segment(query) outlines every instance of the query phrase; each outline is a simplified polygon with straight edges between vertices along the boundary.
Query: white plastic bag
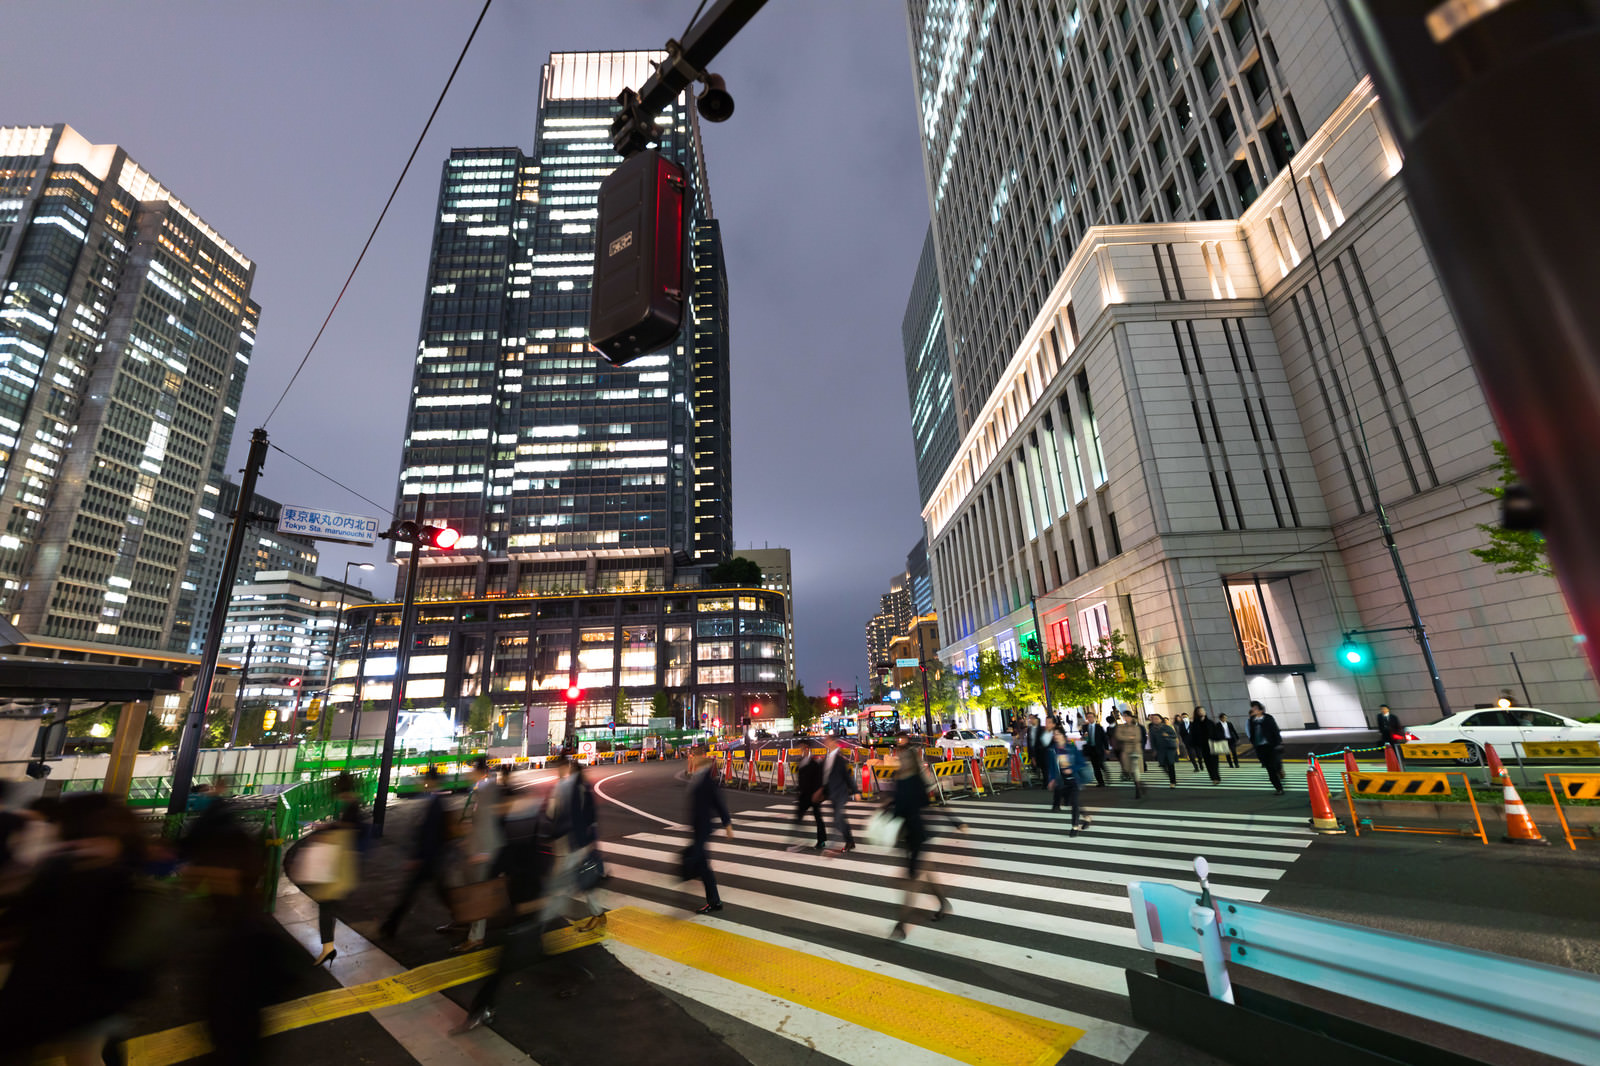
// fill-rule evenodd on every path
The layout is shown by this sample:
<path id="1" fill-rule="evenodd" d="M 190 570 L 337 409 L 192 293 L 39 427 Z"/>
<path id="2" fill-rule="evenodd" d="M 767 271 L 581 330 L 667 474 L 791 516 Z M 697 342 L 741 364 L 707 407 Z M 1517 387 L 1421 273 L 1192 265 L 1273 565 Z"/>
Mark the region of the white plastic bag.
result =
<path id="1" fill-rule="evenodd" d="M 865 832 L 868 841 L 875 846 L 891 848 L 898 844 L 902 830 L 902 820 L 886 810 L 880 810 L 872 815 L 867 824 Z"/>

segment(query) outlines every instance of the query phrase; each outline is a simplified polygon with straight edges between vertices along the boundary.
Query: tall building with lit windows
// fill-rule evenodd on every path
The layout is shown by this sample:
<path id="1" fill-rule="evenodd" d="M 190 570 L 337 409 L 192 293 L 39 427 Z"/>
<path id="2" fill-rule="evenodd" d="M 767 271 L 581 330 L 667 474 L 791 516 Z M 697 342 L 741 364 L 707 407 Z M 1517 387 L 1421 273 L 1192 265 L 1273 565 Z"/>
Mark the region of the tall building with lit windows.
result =
<path id="1" fill-rule="evenodd" d="M 0 542 L 0 611 L 31 636 L 182 653 L 188 645 L 195 588 L 192 560 L 216 486 L 220 485 L 259 319 L 259 308 L 250 298 L 254 264 L 118 146 L 92 144 L 69 126 L 0 127 Z"/>
<path id="2" fill-rule="evenodd" d="M 414 670 L 438 665 L 445 674 L 407 683 L 408 698 L 460 720 L 475 697 L 486 694 L 546 723 L 570 683 L 587 693 L 577 724 L 650 718 L 652 696 L 666 690 L 687 715 L 734 720 L 755 703 L 772 713 L 788 684 L 786 597 L 763 595 L 696 601 L 731 616 L 660 628 L 651 620 L 659 594 L 697 582 L 696 566 L 726 559 L 732 545 L 727 280 L 693 100 L 685 93 L 657 118 L 658 147 L 689 174 L 689 290 L 683 330 L 672 344 L 617 369 L 588 344 L 588 312 L 600 183 L 620 162 L 607 133 L 622 89 L 642 86 L 665 54 L 648 52 L 553 53 L 543 69 L 535 148 L 495 147 L 454 149 L 443 166 L 396 509 L 409 518 L 424 495 L 427 519 L 462 531 L 455 551 L 425 551 L 418 590 L 428 619 L 447 625 L 426 638 L 458 652 L 414 659 Z M 366 629 L 364 619 L 391 620 L 394 612 L 373 608 L 353 625 L 346 652 L 351 677 L 363 652 L 394 638 L 381 626 Z M 511 620 L 488 657 L 470 621 Z M 532 619 L 591 617 L 576 651 L 569 621 L 535 635 Z M 692 630 L 705 663 L 690 668 L 676 658 Z M 447 602 L 504 601 L 497 609 L 447 607 Z M 334 688 L 334 701 L 355 695 L 353 686 Z M 673 610 L 687 599 L 666 597 L 662 611 Z"/>
<path id="3" fill-rule="evenodd" d="M 1171 715 L 1201 705 L 1238 714 L 1260 699 L 1285 727 L 1362 727 L 1385 702 L 1409 722 L 1441 715 L 1376 514 L 1387 515 L 1453 711 L 1490 703 L 1507 688 L 1547 709 L 1581 717 L 1600 696 L 1556 584 L 1546 577 L 1501 575 L 1471 554 L 1498 515 L 1483 488 L 1496 484 L 1495 425 L 1397 176 L 1405 163 L 1333 0 L 907 0 L 911 56 L 956 423 L 956 444 L 921 495 L 943 660 L 966 669 L 988 648 L 1011 660 L 1034 639 L 1049 650 L 1089 647 L 1118 631 L 1163 686 L 1148 702 Z M 1336 656 L 1350 633 L 1371 647 L 1370 670 L 1352 674 Z M 928 281 L 919 270 L 906 320 L 924 321 Z M 915 421 L 921 382 L 908 345 L 907 368 Z"/>

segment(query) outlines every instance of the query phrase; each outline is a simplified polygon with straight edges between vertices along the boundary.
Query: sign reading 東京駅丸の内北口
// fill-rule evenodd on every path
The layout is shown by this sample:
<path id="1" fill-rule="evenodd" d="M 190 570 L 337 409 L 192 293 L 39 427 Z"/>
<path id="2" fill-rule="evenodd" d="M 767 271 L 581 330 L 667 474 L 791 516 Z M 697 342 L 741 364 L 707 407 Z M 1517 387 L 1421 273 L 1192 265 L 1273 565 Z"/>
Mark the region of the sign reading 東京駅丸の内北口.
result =
<path id="1" fill-rule="evenodd" d="M 371 545 L 375 542 L 379 530 L 378 519 L 369 516 L 349 514 L 286 504 L 281 511 L 277 531 L 320 539 Z"/>

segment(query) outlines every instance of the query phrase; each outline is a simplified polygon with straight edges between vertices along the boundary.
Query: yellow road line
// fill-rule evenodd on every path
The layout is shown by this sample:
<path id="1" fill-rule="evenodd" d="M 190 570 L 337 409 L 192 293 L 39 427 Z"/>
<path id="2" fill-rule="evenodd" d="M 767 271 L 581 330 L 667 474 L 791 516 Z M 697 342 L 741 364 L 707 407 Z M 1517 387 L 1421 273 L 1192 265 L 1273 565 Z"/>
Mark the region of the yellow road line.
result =
<path id="1" fill-rule="evenodd" d="M 1039 1019 L 1028 1015 L 707 926 L 628 907 L 609 911 L 609 932 L 616 941 L 975 1066 L 1053 1066 L 1084 1034 L 1084 1030 Z"/>
<path id="2" fill-rule="evenodd" d="M 413 1001 L 490 974 L 500 953 L 498 947 L 441 960 L 390 977 L 315 994 L 268 1007 L 263 1013 L 263 1034 L 270 1035 Z M 194 1023 L 130 1039 L 125 1046 L 127 1066 L 174 1066 L 212 1050 L 204 1023 Z M 544 935 L 545 954 L 557 954 L 602 942 L 606 934 L 599 932 L 582 933 L 568 927 Z"/>

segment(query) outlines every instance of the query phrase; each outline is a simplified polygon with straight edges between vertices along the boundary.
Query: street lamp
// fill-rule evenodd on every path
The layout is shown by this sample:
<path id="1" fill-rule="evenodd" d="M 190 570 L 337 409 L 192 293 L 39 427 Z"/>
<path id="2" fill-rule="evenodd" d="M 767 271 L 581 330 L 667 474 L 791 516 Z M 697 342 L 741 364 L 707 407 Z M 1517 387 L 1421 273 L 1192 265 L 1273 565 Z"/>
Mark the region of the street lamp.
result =
<path id="1" fill-rule="evenodd" d="M 332 676 L 335 668 L 344 606 L 344 594 L 349 582 L 349 574 L 352 567 L 366 571 L 375 570 L 375 565 L 370 562 L 355 563 L 347 561 L 344 565 L 335 620 L 335 625 L 327 655 L 328 662 L 322 694 L 322 720 L 318 725 L 318 741 L 325 741 L 329 730 L 324 724 L 330 719 L 331 685 Z M 352 705 L 352 713 L 359 716 L 359 703 Z"/>

